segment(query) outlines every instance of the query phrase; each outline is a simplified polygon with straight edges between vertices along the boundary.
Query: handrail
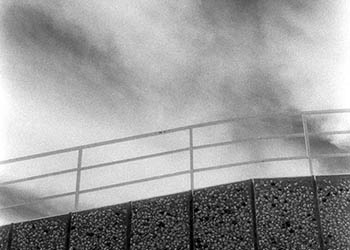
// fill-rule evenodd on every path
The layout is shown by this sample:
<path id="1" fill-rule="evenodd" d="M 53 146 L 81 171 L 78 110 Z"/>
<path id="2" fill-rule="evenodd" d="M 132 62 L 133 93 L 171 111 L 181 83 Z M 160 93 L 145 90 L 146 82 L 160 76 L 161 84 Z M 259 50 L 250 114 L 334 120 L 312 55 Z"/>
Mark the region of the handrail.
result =
<path id="1" fill-rule="evenodd" d="M 298 160 L 309 159 L 305 156 L 295 156 L 293 157 L 281 157 L 271 158 L 267 158 L 260 160 L 254 160 L 227 164 L 215 166 L 206 167 L 195 169 L 194 172 L 199 172 L 216 170 L 220 169 L 229 168 L 236 166 L 248 165 L 260 163 L 264 163 L 280 161 Z"/>
<path id="2" fill-rule="evenodd" d="M 181 148 L 179 149 L 161 152 L 159 153 L 150 154 L 132 158 L 122 159 L 124 160 L 113 161 L 105 163 L 102 163 L 94 165 L 84 166 L 81 170 L 83 171 L 91 169 L 103 167 L 112 165 L 125 163 L 133 161 L 137 161 L 147 159 L 153 158 L 161 156 L 169 155 L 170 154 L 174 154 L 187 151 L 190 149 L 188 148 Z"/>
<path id="3" fill-rule="evenodd" d="M 32 176 L 24 178 L 8 181 L 2 182 L 0 183 L 0 187 L 2 186 L 14 184 L 22 182 L 24 182 L 39 179 L 49 177 L 58 175 L 65 174 L 77 171 L 77 169 L 76 168 L 73 168 L 65 170 L 54 172 L 53 172 L 45 174 Z"/>
<path id="4" fill-rule="evenodd" d="M 0 207 L 0 210 L 7 209 L 43 201 L 49 199 L 57 198 L 69 195 L 75 195 L 75 207 L 78 211 L 79 201 L 79 195 L 81 194 L 139 183 L 182 175 L 189 175 L 190 185 L 190 190 L 194 190 L 195 173 L 223 169 L 238 166 L 268 162 L 296 160 L 308 160 L 309 164 L 310 175 L 313 176 L 313 172 L 312 159 L 336 157 L 350 156 L 350 151 L 349 153 L 311 154 L 310 143 L 309 136 L 322 136 L 342 134 L 350 134 L 350 130 L 314 132 L 309 132 L 307 120 L 310 116 L 343 113 L 350 113 L 350 109 L 339 109 L 337 110 L 322 110 L 298 112 L 291 112 L 246 116 L 201 123 L 159 131 L 147 133 L 115 139 L 83 145 L 36 154 L 19 157 L 0 161 L 0 167 L 2 165 L 30 160 L 55 155 L 71 152 L 77 152 L 78 157 L 76 168 L 72 168 L 60 171 L 7 181 L 0 183 L 0 187 L 13 184 L 56 176 L 69 173 L 76 172 L 76 187 L 74 191 L 65 193 L 47 196 L 36 199 L 26 201 L 26 202 L 6 207 Z M 263 159 L 237 162 L 221 165 L 197 168 L 194 167 L 194 152 L 198 150 L 217 147 L 246 142 L 254 142 L 263 140 L 284 139 L 290 138 L 303 138 L 305 143 L 305 155 L 297 156 L 267 158 Z M 151 177 L 102 186 L 82 190 L 80 189 L 81 177 L 81 172 L 92 169 L 100 168 L 113 165 L 138 161 L 162 156 L 176 154 L 183 152 L 189 152 L 189 169 Z M 300 117 L 300 122 L 304 128 L 302 133 L 279 134 L 275 135 L 254 136 L 219 142 L 197 145 L 194 141 L 194 137 L 193 133 L 197 129 L 251 119 L 261 119 L 278 118 L 282 116 L 285 117 Z M 119 160 L 84 166 L 82 164 L 83 154 L 84 150 L 113 144 L 153 137 L 184 131 L 188 131 L 188 146 L 181 148 Z"/>
<path id="5" fill-rule="evenodd" d="M 207 122 L 190 125 L 165 130 L 147 133 L 131 136 L 109 140 L 88 144 L 51 151 L 19 157 L 0 161 L 0 165 L 38 158 L 52 155 L 65 153 L 79 150 L 80 149 L 85 149 L 108 145 L 111 144 L 139 139 L 165 134 L 167 134 L 182 131 L 192 128 L 192 129 L 196 128 L 212 126 L 220 124 L 228 123 L 240 120 L 251 119 L 255 119 L 274 118 L 280 116 L 285 116 L 290 117 L 290 116 L 313 115 L 327 114 L 344 113 L 350 113 L 350 109 L 339 109 L 335 110 L 317 110 L 313 111 L 291 112 L 285 112 L 279 113 L 265 114 L 246 116 L 234 117 L 234 118 L 218 120 L 210 122 Z"/>
<path id="6" fill-rule="evenodd" d="M 250 137 L 239 139 L 237 139 L 226 141 L 215 143 L 205 144 L 197 146 L 193 146 L 193 149 L 201 149 L 213 147 L 224 146 L 237 143 L 247 142 L 265 140 L 284 139 L 295 138 L 299 138 L 304 136 L 303 133 L 292 133 L 294 134 L 280 135 L 268 136 Z"/>

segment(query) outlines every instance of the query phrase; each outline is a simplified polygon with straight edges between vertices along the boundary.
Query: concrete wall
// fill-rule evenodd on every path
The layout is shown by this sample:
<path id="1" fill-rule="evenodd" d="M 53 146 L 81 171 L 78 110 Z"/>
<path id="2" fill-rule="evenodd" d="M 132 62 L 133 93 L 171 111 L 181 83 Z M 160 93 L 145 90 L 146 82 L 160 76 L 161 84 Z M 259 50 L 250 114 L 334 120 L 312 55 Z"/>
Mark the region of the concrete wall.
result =
<path id="1" fill-rule="evenodd" d="M 261 179 L 236 183 L 203 189 L 184 193 L 80 212 L 0 227 L 0 250 L 28 249 L 33 250 L 68 250 L 126 249 L 139 250 L 163 249 L 184 250 L 206 249 L 219 250 L 224 249 L 253 250 L 273 249 L 342 250 L 350 250 L 350 176 L 322 176 L 315 179 L 308 177 L 301 178 Z"/>

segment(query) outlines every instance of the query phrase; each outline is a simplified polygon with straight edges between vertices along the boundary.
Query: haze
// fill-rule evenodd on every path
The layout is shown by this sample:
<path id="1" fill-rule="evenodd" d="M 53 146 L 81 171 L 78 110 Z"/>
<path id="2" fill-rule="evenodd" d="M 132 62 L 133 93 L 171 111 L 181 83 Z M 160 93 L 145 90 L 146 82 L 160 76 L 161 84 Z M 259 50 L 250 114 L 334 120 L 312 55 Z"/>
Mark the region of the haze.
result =
<path id="1" fill-rule="evenodd" d="M 131 135 L 224 118 L 275 112 L 342 108 L 350 108 L 350 27 L 350 10 L 349 1 L 283 0 L 230 0 L 203 1 L 125 0 L 117 1 L 69 0 L 55 1 L 33 0 L 1 0 L 0 51 L 0 78 L 0 128 L 1 158 L 5 159 Z M 220 157 L 220 162 L 226 162 L 234 152 L 237 158 L 248 159 L 257 155 L 268 156 L 272 152 L 298 154 L 305 148 L 301 141 L 282 141 L 269 146 L 263 145 L 248 145 L 227 149 Z M 240 133 L 271 133 L 277 129 L 295 132 L 301 127 L 298 120 L 273 119 L 255 128 L 255 121 L 224 128 L 230 138 Z M 350 129 L 350 115 L 344 116 L 330 116 L 315 120 L 309 124 L 320 131 Z M 350 139 L 346 135 L 315 138 L 315 149 L 320 150 L 347 151 Z M 141 145 L 148 150 L 167 149 L 181 145 L 187 138 L 176 135 L 160 142 L 147 141 Z M 32 170 L 20 170 L 14 167 L 7 167 L 0 171 L 4 180 L 34 173 Z M 277 171 L 282 175 L 308 174 L 297 167 L 306 165 L 297 162 Z M 330 173 L 336 161 L 342 173 L 348 166 L 348 158 L 320 163 Z M 141 170 L 118 170 L 118 174 L 128 178 L 139 174 Z M 54 169 L 62 169 L 71 161 L 75 165 L 75 155 L 62 161 Z M 7 188 L 3 193 L 12 201 L 18 192 Z M 46 189 L 33 183 L 32 197 Z M 102 157 L 95 152 L 87 160 L 98 162 Z M 185 156 L 179 158 L 179 162 L 168 169 L 180 169 Z M 235 169 L 239 179 L 246 177 L 246 170 Z M 120 151 L 123 158 L 132 151 L 131 146 Z M 259 166 L 272 176 L 276 168 Z M 196 138 L 203 141 L 211 138 L 207 132 Z M 90 174 L 104 180 L 107 173 Z M 203 157 L 209 154 L 203 152 L 200 165 L 209 164 Z M 152 170 L 144 168 L 141 175 L 148 175 Z M 219 176 L 214 178 L 219 184 L 224 177 Z M 157 166 L 170 160 L 163 159 Z M 38 168 L 37 173 L 48 171 Z M 260 169 L 250 170 L 256 174 Z"/>

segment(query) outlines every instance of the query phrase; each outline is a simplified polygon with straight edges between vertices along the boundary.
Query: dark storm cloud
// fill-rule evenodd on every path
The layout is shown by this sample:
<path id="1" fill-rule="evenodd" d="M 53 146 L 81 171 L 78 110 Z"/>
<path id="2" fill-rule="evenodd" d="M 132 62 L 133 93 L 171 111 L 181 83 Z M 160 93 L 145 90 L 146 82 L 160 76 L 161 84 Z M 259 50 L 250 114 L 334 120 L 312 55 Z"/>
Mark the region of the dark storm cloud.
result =
<path id="1" fill-rule="evenodd" d="M 42 50 L 49 52 L 54 52 L 60 49 L 65 50 L 78 58 L 85 59 L 89 58 L 93 62 L 106 59 L 106 56 L 88 42 L 81 28 L 75 25 L 64 27 L 55 22 L 56 21 L 43 10 L 29 6 L 25 6 L 13 5 L 6 9 L 6 11 L 3 20 L 7 37 L 11 39 L 11 42 L 15 42 L 27 47 L 34 46 L 38 46 Z"/>
<path id="2" fill-rule="evenodd" d="M 16 51 L 7 61 L 25 65 L 18 70 L 9 68 L 9 75 L 22 76 L 29 82 L 35 82 L 32 78 L 42 76 L 46 83 L 27 87 L 29 96 L 38 96 L 39 104 L 46 107 L 57 107 L 68 104 L 70 109 L 91 119 L 108 120 L 110 114 L 118 114 L 114 119 L 136 124 L 142 121 L 142 126 L 154 128 L 154 123 L 144 124 L 146 120 L 158 120 L 157 124 L 162 127 L 168 124 L 181 125 L 185 122 L 196 122 L 242 115 L 298 110 L 309 107 L 309 103 L 316 104 L 317 108 L 323 106 L 323 97 L 328 95 L 322 88 L 327 79 L 318 80 L 316 60 L 324 47 L 316 38 L 329 35 L 321 29 L 327 28 L 326 24 L 318 24 L 322 5 L 315 1 L 302 2 L 276 1 L 265 0 L 237 1 L 222 0 L 193 2 L 183 1 L 178 3 L 155 1 L 134 3 L 121 1 L 115 6 L 108 1 L 99 4 L 92 1 L 84 2 L 76 1 L 76 6 L 67 0 L 56 4 L 40 1 L 36 5 L 16 1 L 6 3 L 2 18 L 6 46 Z M 322 93 L 322 97 L 311 95 L 312 91 Z M 320 55 L 320 61 L 327 60 L 326 55 Z M 93 117 L 104 112 L 104 117 Z M 266 130 L 276 126 L 269 124 Z"/>
<path id="3" fill-rule="evenodd" d="M 59 19 L 43 8 L 26 5 L 13 4 L 7 7 L 2 18 L 2 23 L 4 27 L 4 34 L 9 46 L 18 46 L 33 57 L 33 62 L 38 63 L 36 58 L 47 57 L 52 58 L 48 61 L 41 60 L 38 67 L 42 67 L 42 74 L 50 74 L 50 71 L 45 71 L 45 68 L 52 68 L 53 74 L 55 74 L 55 68 L 63 68 L 86 85 L 91 85 L 91 89 L 98 92 L 110 106 L 114 106 L 117 102 L 111 99 L 110 94 L 102 89 L 113 88 L 122 98 L 129 99 L 133 99 L 136 104 L 141 97 L 128 84 L 128 70 L 119 58 L 119 54 L 117 49 L 111 41 L 108 47 L 103 47 L 93 43 L 86 32 L 77 24 L 71 22 L 63 18 Z M 17 61 L 23 60 L 23 55 L 17 55 Z M 85 72 L 89 67 L 92 72 Z"/>
<path id="4" fill-rule="evenodd" d="M 191 110 L 192 106 L 199 106 L 208 101 L 212 104 L 212 113 L 217 114 L 210 119 L 216 119 L 223 115 L 240 115 L 252 111 L 256 113 L 278 110 L 288 110 L 292 108 L 289 102 L 288 89 L 264 69 L 260 69 L 261 51 L 264 42 L 261 35 L 258 1 L 204 1 L 189 14 L 197 16 L 199 21 L 192 21 L 186 12 L 178 24 L 173 23 L 173 15 L 164 3 L 164 16 L 151 16 L 141 11 L 135 24 L 131 18 L 125 22 L 145 28 L 143 38 L 131 28 L 130 38 L 136 37 L 135 44 L 120 39 L 117 28 L 112 35 L 108 31 L 96 41 L 92 41 L 91 34 L 84 28 L 84 21 L 67 21 L 64 14 L 58 14 L 48 8 L 49 4 L 34 6 L 27 4 L 11 4 L 6 8 L 3 17 L 3 24 L 5 28 L 5 35 L 12 47 L 16 44 L 29 54 L 27 60 L 39 65 L 32 67 L 39 67 L 39 74 L 56 76 L 60 68 L 77 78 L 78 82 L 71 82 L 72 85 L 85 85 L 80 88 L 90 96 L 92 92 L 110 109 L 125 110 L 130 107 L 139 107 L 146 112 L 157 107 L 159 100 L 168 112 L 164 115 L 170 116 Z M 177 27 L 196 31 L 193 36 L 184 37 L 177 31 Z M 147 23 L 158 25 L 160 30 L 147 33 Z M 203 47 L 192 42 L 205 40 L 208 35 L 212 39 Z M 121 43 L 127 47 L 122 58 L 118 47 Z M 213 65 L 212 57 L 226 69 L 223 73 L 221 68 Z M 159 35 L 164 36 L 164 44 L 156 40 Z M 135 64 L 130 67 L 125 66 L 127 59 Z M 25 60 L 21 52 L 17 57 L 17 61 Z M 41 58 L 51 55 L 49 61 L 43 62 Z M 158 66 L 160 73 L 153 72 Z M 204 109 L 198 116 L 205 115 Z M 179 64 L 173 56 L 179 57 Z M 160 46 L 153 47 L 156 41 Z M 209 79 L 205 76 L 210 72 Z M 182 52 L 173 51 L 175 48 Z"/>
<path id="5" fill-rule="evenodd" d="M 250 110 L 264 111 L 300 109 L 299 99 L 309 79 L 299 80 L 312 66 L 305 60 L 305 65 L 294 63 L 305 56 L 308 61 L 309 54 L 302 52 L 311 50 L 311 56 L 317 55 L 317 45 L 314 50 L 310 45 L 317 42 L 308 28 L 314 26 L 316 31 L 323 25 L 317 26 L 319 7 L 316 1 L 305 2 L 299 1 L 280 1 L 276 2 L 267 0 L 235 1 L 223 0 L 219 1 L 181 2 L 177 3 L 152 1 L 147 5 L 143 2 L 121 2 L 116 5 L 110 5 L 111 12 L 99 9 L 100 5 L 109 5 L 108 1 L 100 4 L 87 2 L 90 12 L 84 13 L 85 3 L 77 1 L 77 5 L 81 4 L 82 14 L 66 0 L 59 4 L 69 6 L 64 9 L 53 7 L 51 3 L 41 2 L 37 5 L 9 3 L 5 8 L 3 22 L 7 39 L 12 43 L 17 43 L 25 47 L 23 52 L 31 50 L 33 58 L 53 54 L 48 61 L 58 68 L 65 67 L 65 71 L 92 86 L 91 90 L 103 95 L 101 100 L 108 102 L 118 109 L 132 103 L 152 109 L 160 103 L 170 110 L 177 106 L 178 113 L 187 112 L 190 105 L 199 106 L 209 97 L 214 113 L 222 111 L 226 114 L 246 113 Z M 46 63 L 38 62 L 43 69 L 40 73 L 45 74 Z M 17 60 L 23 60 L 23 55 L 19 54 Z M 285 71 L 291 73 L 286 80 Z M 183 107 L 182 103 L 188 103 L 188 107 Z M 124 101 L 117 98 L 123 95 Z M 300 56 L 295 50 L 300 50 Z"/>
<path id="6" fill-rule="evenodd" d="M 287 1 L 275 2 L 267 0 L 235 1 L 222 0 L 218 1 L 182 2 L 178 4 L 168 2 L 150 1 L 149 5 L 121 2 L 110 12 L 102 12 L 98 3 L 90 3 L 89 12 L 84 16 L 68 2 L 64 1 L 60 4 L 68 6 L 65 10 L 46 2 L 35 5 L 16 2 L 6 4 L 2 20 L 9 48 L 20 48 L 14 58 L 15 63 L 24 63 L 29 70 L 25 73 L 30 81 L 32 76 L 42 76 L 47 79 L 46 83 L 32 89 L 46 107 L 68 104 L 71 109 L 94 120 L 96 114 L 104 113 L 106 118 L 98 116 L 97 120 L 110 119 L 109 114 L 118 114 L 116 119 L 136 124 L 142 121 L 142 126 L 154 126 L 152 122 L 148 125 L 143 121 L 158 119 L 159 129 L 168 124 L 182 125 L 184 121 L 188 122 L 192 121 L 196 122 L 235 116 L 297 110 L 301 109 L 305 102 L 299 102 L 299 97 L 315 86 L 305 89 L 308 79 L 299 81 L 298 77 L 314 66 L 305 63 L 297 64 L 292 60 L 300 55 L 293 50 L 307 51 L 315 40 L 309 36 L 307 26 L 312 25 L 316 27 L 318 5 L 315 1 L 306 3 L 299 1 L 292 3 Z M 284 121 L 271 121 L 264 129 L 269 130 L 273 127 L 283 126 Z M 282 70 L 288 71 L 290 75 L 286 79 Z M 12 72 L 14 78 L 24 72 Z M 299 22 L 295 18 L 300 16 L 304 22 Z M 73 79 L 59 79 L 64 75 Z M 78 2 L 81 6 L 82 12 L 85 4 Z M 94 24 L 89 20 L 97 20 Z M 48 98 L 53 104 L 47 103 Z"/>

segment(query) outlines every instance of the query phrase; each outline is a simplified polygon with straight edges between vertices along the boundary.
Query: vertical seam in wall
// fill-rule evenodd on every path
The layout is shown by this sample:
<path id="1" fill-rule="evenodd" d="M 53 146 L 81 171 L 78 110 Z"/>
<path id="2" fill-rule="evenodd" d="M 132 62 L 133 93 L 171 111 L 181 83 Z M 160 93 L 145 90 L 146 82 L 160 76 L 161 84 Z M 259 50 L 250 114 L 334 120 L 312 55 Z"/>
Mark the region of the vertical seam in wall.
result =
<path id="1" fill-rule="evenodd" d="M 130 250 L 131 248 L 131 232 L 132 216 L 132 202 L 129 202 L 128 206 L 127 207 L 127 222 L 126 220 L 127 225 L 126 240 L 126 250 Z"/>
<path id="2" fill-rule="evenodd" d="M 10 226 L 8 240 L 7 245 L 7 249 L 10 250 L 11 248 L 12 239 L 13 235 L 13 225 L 15 224 L 11 223 Z"/>
<path id="3" fill-rule="evenodd" d="M 69 250 L 70 246 L 70 239 L 71 223 L 72 213 L 69 213 L 68 215 L 68 219 L 66 233 L 67 233 L 66 238 L 66 250 Z"/>
<path id="4" fill-rule="evenodd" d="M 315 217 L 317 222 L 319 238 L 320 245 L 320 249 L 323 250 L 325 249 L 324 244 L 323 236 L 323 232 L 321 222 L 320 212 L 319 208 L 319 204 L 318 191 L 316 178 L 314 175 L 312 178 L 313 183 L 314 195 L 315 213 Z"/>
<path id="5" fill-rule="evenodd" d="M 190 250 L 194 250 L 194 215 L 193 200 L 194 198 L 193 191 L 190 191 L 189 196 L 189 240 Z"/>
<path id="6" fill-rule="evenodd" d="M 256 214 L 255 197 L 254 179 L 251 179 L 250 183 L 251 191 L 251 200 L 252 218 L 253 232 L 254 242 L 254 246 L 256 250 L 259 250 L 258 239 L 257 227 Z"/>

